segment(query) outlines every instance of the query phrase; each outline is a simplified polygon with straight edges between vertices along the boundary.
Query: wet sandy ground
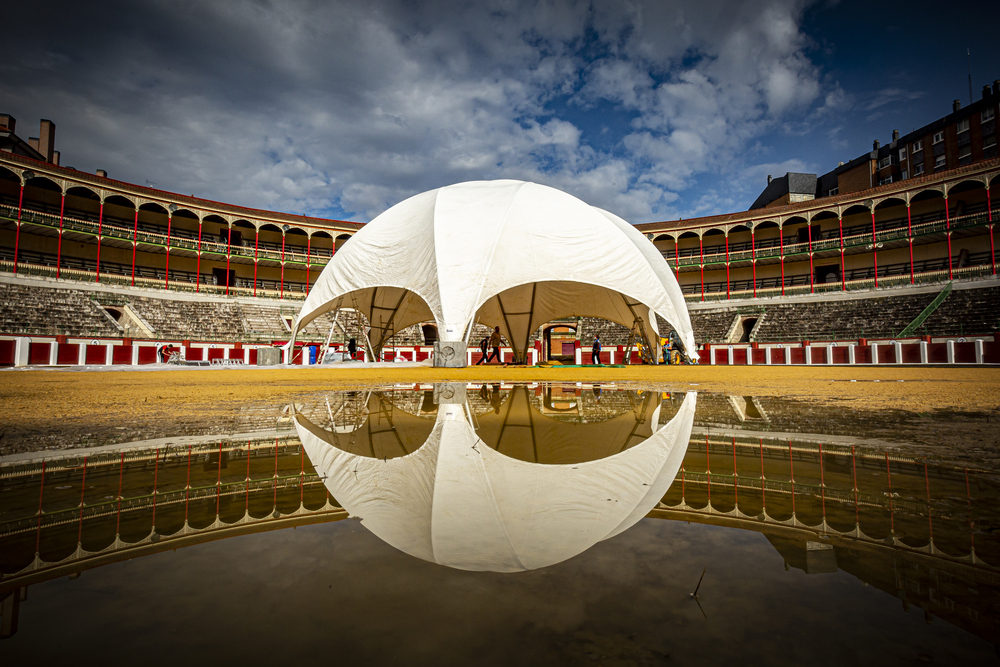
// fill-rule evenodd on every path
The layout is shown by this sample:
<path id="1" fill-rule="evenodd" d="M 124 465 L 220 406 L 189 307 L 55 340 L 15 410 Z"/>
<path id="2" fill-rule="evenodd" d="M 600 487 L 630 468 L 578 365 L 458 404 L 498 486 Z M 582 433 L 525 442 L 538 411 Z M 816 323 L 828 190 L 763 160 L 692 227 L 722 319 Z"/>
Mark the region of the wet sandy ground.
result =
<path id="1" fill-rule="evenodd" d="M 651 386 L 746 396 L 775 397 L 840 406 L 846 411 L 902 410 L 912 414 L 915 421 L 933 412 L 963 423 L 966 417 L 975 422 L 976 440 L 981 440 L 983 427 L 993 431 L 992 417 L 1000 407 L 1000 369 L 988 368 L 699 367 L 550 368 L 493 366 L 452 369 L 387 364 L 374 367 L 200 369 L 196 370 L 88 372 L 54 370 L 0 372 L 0 399 L 4 408 L 0 424 L 0 454 L 141 439 L 144 428 L 169 424 L 181 434 L 186 423 L 198 431 L 217 414 L 221 418 L 239 411 L 268 409 L 336 389 L 441 381 L 584 382 L 617 383 L 621 386 Z"/>

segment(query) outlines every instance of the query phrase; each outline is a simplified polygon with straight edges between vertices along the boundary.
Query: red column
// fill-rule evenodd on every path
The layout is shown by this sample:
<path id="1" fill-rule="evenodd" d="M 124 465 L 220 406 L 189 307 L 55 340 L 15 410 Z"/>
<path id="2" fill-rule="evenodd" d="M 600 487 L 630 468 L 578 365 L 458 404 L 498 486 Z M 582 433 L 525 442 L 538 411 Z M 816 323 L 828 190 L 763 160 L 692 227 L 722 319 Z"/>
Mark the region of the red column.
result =
<path id="1" fill-rule="evenodd" d="M 99 282 L 100 274 L 100 260 L 101 240 L 103 220 L 103 212 L 104 202 L 102 198 L 100 205 L 99 216 L 98 241 L 96 263 L 96 273 L 95 282 Z"/>
<path id="2" fill-rule="evenodd" d="M 137 226 L 139 210 L 137 207 L 135 211 L 134 221 L 133 244 L 133 251 L 131 275 L 131 283 L 133 287 L 135 283 L 135 268 L 136 262 L 137 240 Z"/>
<path id="3" fill-rule="evenodd" d="M 703 237 L 699 235 L 700 257 L 701 288 L 701 300 L 704 301 L 704 265 L 703 242 Z"/>
<path id="4" fill-rule="evenodd" d="M 751 227 L 751 237 L 752 259 L 752 267 L 753 289 L 753 293 L 754 299 L 757 295 L 756 276 L 756 266 L 755 243 L 755 227 Z"/>
<path id="5" fill-rule="evenodd" d="M 994 236 L 993 237 L 994 230 L 994 226 L 992 223 L 992 210 L 990 194 L 990 184 L 988 184 L 986 189 L 988 209 L 988 220 L 991 224 L 989 225 L 990 235 L 991 257 L 992 271 L 993 275 L 997 275 L 996 266 L 996 260 Z"/>
<path id="6" fill-rule="evenodd" d="M 256 296 L 257 284 L 258 260 L 259 234 L 259 227 L 257 227 L 255 237 L 255 244 L 254 267 L 254 276 L 253 295 Z"/>
<path id="7" fill-rule="evenodd" d="M 61 246 L 63 231 L 65 196 L 65 192 L 63 192 L 61 198 L 58 245 L 57 250 L 57 278 L 60 278 L 61 266 Z"/>
<path id="8" fill-rule="evenodd" d="M 874 207 L 871 211 L 873 238 L 872 248 L 873 252 L 874 270 L 875 275 L 874 280 L 874 284 L 875 288 L 878 288 L 878 275 L 877 252 L 877 243 L 875 223 L 875 218 Z"/>
<path id="9" fill-rule="evenodd" d="M 844 252 L 845 252 L 843 233 L 842 216 L 838 214 L 839 240 L 841 259 L 842 291 L 846 291 L 845 262 Z"/>
<path id="10" fill-rule="evenodd" d="M 166 253 L 165 274 L 165 288 L 168 288 L 169 284 L 169 268 L 170 248 L 172 224 L 172 213 L 168 211 L 168 222 L 167 245 Z"/>
<path id="11" fill-rule="evenodd" d="M 284 279 L 285 259 L 285 233 L 283 230 L 282 235 L 281 265 L 280 274 L 280 285 L 279 298 L 283 298 L 283 283 Z"/>
<path id="12" fill-rule="evenodd" d="M 785 276 L 784 265 L 783 242 L 783 229 L 779 224 L 779 253 L 780 257 L 781 279 L 781 292 L 783 296 L 785 293 Z"/>
<path id="13" fill-rule="evenodd" d="M 946 218 L 946 230 L 947 240 L 948 260 L 949 280 L 951 280 L 953 271 L 952 262 L 952 248 L 950 228 L 950 214 L 948 205 L 947 194 L 944 199 L 944 203 Z"/>
<path id="14" fill-rule="evenodd" d="M 19 238 L 21 226 L 22 211 L 24 188 L 24 183 L 22 183 L 20 187 L 19 203 L 18 208 L 18 213 L 16 229 L 15 249 L 14 260 L 13 273 L 17 274 L 18 262 L 19 242 Z"/>
<path id="15" fill-rule="evenodd" d="M 913 246 L 912 227 L 911 210 L 909 202 L 907 202 L 908 235 L 909 250 L 910 270 L 911 284 L 914 284 L 915 280 L 914 274 L 913 255 Z"/>
<path id="16" fill-rule="evenodd" d="M 311 254 L 311 234 L 307 238 L 307 261 L 306 263 L 307 267 L 307 272 L 306 293 L 308 296 L 310 284 L 309 281 L 310 276 Z"/>
<path id="17" fill-rule="evenodd" d="M 728 230 L 725 235 L 726 264 L 727 286 L 726 293 L 727 291 L 727 301 L 730 297 L 730 268 L 729 251 L 728 234 Z"/>
<path id="18" fill-rule="evenodd" d="M 811 231 L 811 220 L 807 220 L 807 230 L 808 248 L 810 267 L 810 292 L 814 294 L 814 272 L 812 244 Z"/>
<path id="19" fill-rule="evenodd" d="M 230 280 L 230 270 L 231 248 L 231 242 L 232 224 L 230 224 L 228 229 L 227 248 L 226 280 L 226 295 L 229 296 Z"/>
<path id="20" fill-rule="evenodd" d="M 197 248 L 196 271 L 196 292 L 200 292 L 200 271 L 201 249 L 203 222 L 200 218 L 199 220 L 198 243 Z"/>
<path id="21" fill-rule="evenodd" d="M 675 237 L 675 267 L 676 277 L 679 285 L 679 237 Z M 334 245 L 335 247 L 335 240 Z"/>

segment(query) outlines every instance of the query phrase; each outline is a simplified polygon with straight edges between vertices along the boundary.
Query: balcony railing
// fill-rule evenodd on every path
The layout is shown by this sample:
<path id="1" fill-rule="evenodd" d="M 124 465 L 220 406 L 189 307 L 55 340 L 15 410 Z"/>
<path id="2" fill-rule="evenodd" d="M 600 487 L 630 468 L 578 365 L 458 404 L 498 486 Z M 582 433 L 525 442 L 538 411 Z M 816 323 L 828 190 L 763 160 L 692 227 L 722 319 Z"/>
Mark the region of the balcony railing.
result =
<path id="1" fill-rule="evenodd" d="M 890 221 L 894 226 L 876 225 L 875 235 L 879 242 L 909 238 L 911 231 L 914 237 L 941 233 L 946 231 L 987 225 L 991 223 L 989 212 L 985 211 L 959 216 L 946 220 L 943 214 L 926 214 L 908 225 L 906 219 Z M 758 241 L 752 250 L 749 243 L 730 244 L 729 262 L 809 253 L 809 242 L 798 242 L 798 235 L 787 236 L 782 249 L 777 238 Z M 724 263 L 726 259 L 725 246 L 715 245 L 705 249 L 703 260 L 698 249 L 684 249 L 677 253 L 666 251 L 662 253 L 667 262 L 676 267 L 678 253 L 680 258 L 679 266 L 686 267 Z M 855 225 L 845 231 L 843 246 L 845 250 L 873 244 L 871 226 Z M 841 249 L 839 231 L 832 233 L 824 233 L 823 238 L 812 241 L 812 252 Z M 993 217 L 1000 216 L 1000 208 L 994 208 Z"/>
<path id="2" fill-rule="evenodd" d="M 148 225 L 126 226 L 115 220 L 100 222 L 64 216 L 61 229 L 75 231 L 95 236 L 107 237 L 170 249 L 185 249 L 205 253 L 263 259 L 282 261 L 281 245 L 261 242 L 257 246 L 238 244 L 230 245 L 222 242 L 193 238 L 186 234 L 168 234 L 150 230 Z M 284 263 L 324 265 L 333 254 L 329 249 L 312 248 L 307 256 L 306 251 L 299 251 L 297 246 L 286 245 L 284 253 Z M 59 230 L 59 216 L 29 209 L 21 209 L 22 222 Z M 17 207 L 0 203 L 0 216 L 13 221 L 17 220 Z"/>

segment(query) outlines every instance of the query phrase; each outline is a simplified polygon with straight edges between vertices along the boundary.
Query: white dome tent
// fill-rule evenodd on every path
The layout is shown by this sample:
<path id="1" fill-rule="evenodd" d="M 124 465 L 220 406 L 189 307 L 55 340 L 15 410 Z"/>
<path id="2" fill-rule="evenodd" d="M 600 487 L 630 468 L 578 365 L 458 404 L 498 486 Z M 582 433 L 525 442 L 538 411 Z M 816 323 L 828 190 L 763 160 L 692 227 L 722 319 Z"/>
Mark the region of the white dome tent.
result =
<path id="1" fill-rule="evenodd" d="M 351 238 L 327 264 L 303 305 L 292 331 L 292 347 L 298 330 L 318 316 L 339 308 L 358 310 L 369 319 L 371 345 L 376 354 L 393 334 L 413 324 L 433 320 L 438 329 L 434 363 L 439 366 L 465 366 L 468 340 L 474 322 L 499 327 L 517 359 L 524 359 L 531 333 L 546 322 L 562 317 L 589 316 L 610 320 L 630 328 L 638 325 L 651 349 L 657 349 L 656 312 L 676 329 L 688 355 L 694 354 L 695 342 L 683 294 L 665 260 L 649 240 L 624 220 L 555 189 L 528 182 L 505 180 L 461 183 L 416 195 L 385 211 Z"/>
<path id="2" fill-rule="evenodd" d="M 425 443 L 414 452 L 388 460 L 349 453 L 331 444 L 332 435 L 298 413 L 292 413 L 297 432 L 308 457 L 334 499 L 369 530 L 390 545 L 417 558 L 454 568 L 475 571 L 514 572 L 537 569 L 561 562 L 627 530 L 658 505 L 679 472 L 692 431 L 697 395 L 689 391 L 675 416 L 666 425 L 659 425 L 660 403 L 651 404 L 643 422 L 645 441 L 603 459 L 571 464 L 539 464 L 514 459 L 497 452 L 478 437 L 464 400 L 439 405 L 435 425 Z"/>

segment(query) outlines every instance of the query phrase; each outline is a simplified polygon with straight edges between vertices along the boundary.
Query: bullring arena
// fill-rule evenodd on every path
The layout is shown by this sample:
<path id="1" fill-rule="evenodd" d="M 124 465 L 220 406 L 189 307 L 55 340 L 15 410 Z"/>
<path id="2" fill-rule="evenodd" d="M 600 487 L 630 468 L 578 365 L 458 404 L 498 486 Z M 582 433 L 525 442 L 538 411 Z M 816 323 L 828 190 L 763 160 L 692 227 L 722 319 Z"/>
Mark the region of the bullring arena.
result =
<path id="1" fill-rule="evenodd" d="M 775 198 L 744 213 L 634 225 L 551 188 L 511 180 L 458 184 L 407 199 L 367 224 L 258 210 L 171 193 L 59 166 L 51 144 L 36 144 L 36 157 L 0 151 L 0 391 L 5 411 L 0 457 L 4 497 L 0 523 L 1 639 L 15 637 L 32 589 L 157 563 L 219 544 L 256 545 L 291 559 L 308 548 L 271 532 L 327 536 L 313 562 L 326 562 L 329 539 L 358 549 L 350 518 L 411 560 L 393 565 L 393 573 L 429 564 L 467 573 L 561 572 L 560 567 L 584 567 L 578 582 L 633 556 L 607 550 L 636 539 L 645 559 L 661 559 L 672 541 L 707 535 L 742 553 L 747 540 L 764 540 L 759 556 L 806 575 L 845 573 L 959 634 L 990 648 L 998 635 L 994 598 L 1000 558 L 996 513 L 1000 443 L 992 421 L 1000 405 L 1000 294 L 994 233 L 1000 162 L 994 155 L 873 187 L 833 188 L 802 199 L 789 173 Z M 656 566 L 694 579 L 734 568 L 714 544 L 696 559 L 680 550 Z M 366 570 L 318 587 L 341 592 L 357 578 L 366 597 L 387 589 Z M 498 363 L 480 365 L 494 329 L 502 336 Z M 668 593 L 702 609 L 697 587 Z M 861 166 L 877 177 L 884 159 L 877 148 Z M 681 351 L 668 365 L 660 347 L 668 340 Z M 462 236 L 470 219 L 486 245 Z M 222 560 L 248 567 L 237 550 Z M 402 578 L 424 582 L 436 569 Z"/>

